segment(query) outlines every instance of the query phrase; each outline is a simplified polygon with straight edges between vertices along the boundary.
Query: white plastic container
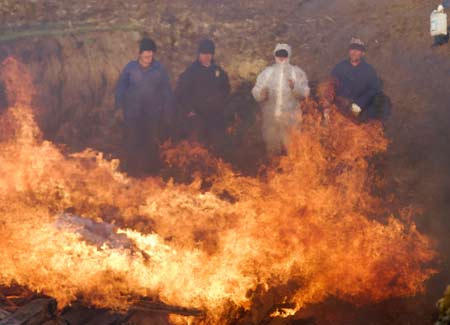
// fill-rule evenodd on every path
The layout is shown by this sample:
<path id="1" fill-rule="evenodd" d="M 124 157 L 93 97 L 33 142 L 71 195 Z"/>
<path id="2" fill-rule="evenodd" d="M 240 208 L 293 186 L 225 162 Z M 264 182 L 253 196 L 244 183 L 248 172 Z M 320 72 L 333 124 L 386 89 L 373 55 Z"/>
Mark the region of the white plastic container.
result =
<path id="1" fill-rule="evenodd" d="M 447 35 L 448 31 L 447 30 L 447 14 L 443 12 L 443 7 L 439 6 L 437 10 L 435 10 L 431 13 L 430 20 L 430 32 L 431 36 Z"/>

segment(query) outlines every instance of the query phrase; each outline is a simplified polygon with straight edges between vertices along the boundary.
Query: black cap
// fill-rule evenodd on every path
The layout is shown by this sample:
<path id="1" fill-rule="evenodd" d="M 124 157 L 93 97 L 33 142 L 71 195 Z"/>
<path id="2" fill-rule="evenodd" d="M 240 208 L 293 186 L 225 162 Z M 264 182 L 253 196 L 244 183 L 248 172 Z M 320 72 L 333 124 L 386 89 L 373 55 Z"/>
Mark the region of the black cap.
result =
<path id="1" fill-rule="evenodd" d="M 155 43 L 152 39 L 148 38 L 144 38 L 140 41 L 139 52 L 140 53 L 141 53 L 145 51 L 149 51 L 156 52 L 157 48 Z"/>
<path id="2" fill-rule="evenodd" d="M 213 41 L 209 39 L 204 39 L 199 42 L 198 51 L 199 53 L 208 54 L 214 54 L 215 52 L 215 45 Z"/>

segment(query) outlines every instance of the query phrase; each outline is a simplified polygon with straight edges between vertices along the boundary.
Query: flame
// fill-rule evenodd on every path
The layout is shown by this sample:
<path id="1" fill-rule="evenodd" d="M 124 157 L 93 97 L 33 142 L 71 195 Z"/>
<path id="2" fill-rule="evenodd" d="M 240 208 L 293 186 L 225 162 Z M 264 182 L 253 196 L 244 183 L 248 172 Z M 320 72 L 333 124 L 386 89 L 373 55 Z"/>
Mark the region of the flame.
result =
<path id="1" fill-rule="evenodd" d="M 372 188 L 376 182 L 367 160 L 388 148 L 380 124 L 355 125 L 332 109 L 329 126 L 323 127 L 313 101 L 305 102 L 302 131 L 293 130 L 288 154 L 268 170 L 267 175 L 254 178 L 235 174 L 227 164 L 208 156 L 214 173 L 208 176 L 212 185 L 209 190 L 200 190 L 200 176 L 189 185 L 181 185 L 155 178 L 140 180 L 129 178 L 117 170 L 118 161 L 108 161 L 99 153 L 91 150 L 69 155 L 51 142 L 44 141 L 33 117 L 32 100 L 34 92 L 31 77 L 22 64 L 11 57 L 2 62 L 2 76 L 6 84 L 10 106 L 0 123 L 5 133 L 0 144 L 0 239 L 0 285 L 19 284 L 57 298 L 60 309 L 78 298 L 94 306 L 125 310 L 142 297 L 153 297 L 169 304 L 197 308 L 206 312 L 206 323 L 230 322 L 235 310 L 251 311 L 263 295 L 274 294 L 275 303 L 291 303 L 267 313 L 274 317 L 291 315 L 308 304 L 320 302 L 332 295 L 354 303 L 377 302 L 391 297 L 410 296 L 424 290 L 424 283 L 435 271 L 429 266 L 436 255 L 429 238 L 419 233 L 413 223 L 388 210 L 383 199 L 372 195 Z M 130 245 L 112 245 L 106 241 L 99 245 L 89 242 L 76 228 L 56 226 L 65 211 L 71 211 L 86 219 L 115 225 L 110 230 L 114 236 L 124 236 Z M 167 148 L 167 161 L 187 163 Z M 173 318 L 178 323 L 192 323 L 192 319 L 179 316 Z M 206 160 L 205 152 L 195 148 L 196 153 Z M 189 143 L 183 143 L 181 151 L 188 151 Z"/>

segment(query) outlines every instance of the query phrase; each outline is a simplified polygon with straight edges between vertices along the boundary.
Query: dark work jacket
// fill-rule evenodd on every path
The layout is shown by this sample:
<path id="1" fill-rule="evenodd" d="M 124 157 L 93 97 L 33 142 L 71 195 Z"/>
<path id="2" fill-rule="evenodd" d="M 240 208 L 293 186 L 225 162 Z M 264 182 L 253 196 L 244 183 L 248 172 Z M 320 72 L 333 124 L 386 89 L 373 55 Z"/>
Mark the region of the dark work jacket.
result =
<path id="1" fill-rule="evenodd" d="M 230 88 L 228 76 L 222 68 L 213 62 L 209 67 L 203 66 L 199 61 L 195 61 L 192 65 L 187 68 L 181 75 L 177 83 L 175 94 L 177 106 L 177 110 L 184 116 L 192 111 L 200 117 L 208 119 L 223 119 L 225 107 L 230 93 Z"/>
<path id="2" fill-rule="evenodd" d="M 124 110 L 125 119 L 130 118 L 155 117 L 159 115 L 170 108 L 172 93 L 168 75 L 162 64 L 155 60 L 152 63 L 146 70 L 136 60 L 128 63 L 125 67 L 121 74 L 117 85 L 115 97 L 116 101 L 116 107 L 122 107 Z"/>
<path id="3" fill-rule="evenodd" d="M 360 64 L 353 66 L 348 58 L 340 63 L 336 65 L 332 71 L 332 76 L 337 79 L 338 82 L 336 95 L 349 99 L 364 109 L 368 108 L 376 94 L 380 91 L 380 83 L 374 68 L 364 60 L 361 60 Z"/>

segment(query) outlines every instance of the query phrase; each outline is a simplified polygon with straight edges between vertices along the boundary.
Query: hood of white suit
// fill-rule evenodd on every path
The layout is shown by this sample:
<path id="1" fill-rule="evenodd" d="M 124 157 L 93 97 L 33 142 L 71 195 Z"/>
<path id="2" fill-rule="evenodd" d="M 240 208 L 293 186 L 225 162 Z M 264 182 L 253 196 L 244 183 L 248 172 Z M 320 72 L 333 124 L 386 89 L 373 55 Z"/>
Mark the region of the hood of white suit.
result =
<path id="1" fill-rule="evenodd" d="M 274 57 L 275 55 L 275 53 L 280 50 L 286 50 L 288 54 L 287 63 L 289 63 L 292 52 L 292 48 L 287 44 L 283 43 L 278 43 L 280 44 L 277 44 L 273 52 Z"/>

